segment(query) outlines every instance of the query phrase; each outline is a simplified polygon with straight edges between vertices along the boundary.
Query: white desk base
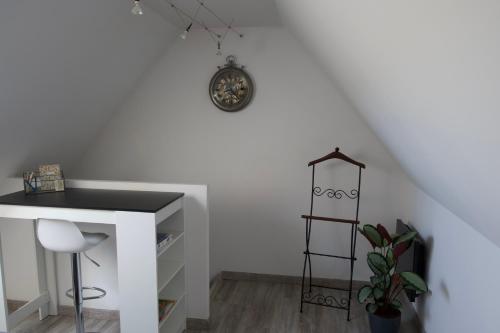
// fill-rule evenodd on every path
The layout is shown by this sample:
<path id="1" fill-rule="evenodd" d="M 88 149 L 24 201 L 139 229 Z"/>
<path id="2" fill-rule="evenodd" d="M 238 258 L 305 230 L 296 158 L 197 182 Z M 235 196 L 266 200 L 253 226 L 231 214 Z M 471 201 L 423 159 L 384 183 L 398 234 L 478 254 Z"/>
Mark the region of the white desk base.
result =
<path id="1" fill-rule="evenodd" d="M 143 213 L 133 212 L 54 208 L 0 205 L 0 218 L 6 218 L 35 220 L 40 217 L 52 219 L 62 219 L 80 222 L 116 225 L 118 278 L 120 306 L 120 332 L 125 333 L 153 333 L 159 331 L 158 314 L 158 307 L 156 235 L 156 224 L 183 208 L 183 199 L 181 198 L 155 213 Z M 54 254 L 43 249 L 37 241 L 36 252 L 39 296 L 32 300 L 12 314 L 8 314 L 3 264 L 0 253 L 0 332 L 8 332 L 18 323 L 38 309 L 40 314 L 40 318 L 57 314 L 57 291 L 54 258 Z"/>
<path id="2" fill-rule="evenodd" d="M 45 318 L 49 315 L 57 315 L 58 313 L 56 277 L 54 253 L 44 249 L 39 242 L 35 239 L 36 269 L 38 284 L 38 296 L 30 301 L 14 312 L 9 314 L 7 303 L 3 261 L 0 241 L 0 320 L 0 332 L 7 332 L 21 321 L 34 312 L 38 310 L 39 314 L 40 320 Z M 35 222 L 32 226 L 35 227 Z"/>

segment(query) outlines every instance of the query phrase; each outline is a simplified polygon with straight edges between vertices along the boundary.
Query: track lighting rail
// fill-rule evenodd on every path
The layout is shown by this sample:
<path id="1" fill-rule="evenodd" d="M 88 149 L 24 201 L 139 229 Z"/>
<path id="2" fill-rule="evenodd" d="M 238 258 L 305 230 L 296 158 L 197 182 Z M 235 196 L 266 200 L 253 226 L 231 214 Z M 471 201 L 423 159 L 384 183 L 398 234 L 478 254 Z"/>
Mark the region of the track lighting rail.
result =
<path id="1" fill-rule="evenodd" d="M 194 24 L 195 24 L 207 31 L 209 35 L 217 47 L 217 55 L 222 55 L 222 43 L 230 31 L 241 38 L 245 37 L 242 33 L 233 27 L 234 19 L 232 19 L 229 23 L 220 17 L 216 12 L 206 5 L 204 1 L 200 0 L 195 0 L 198 4 L 196 11 L 193 16 L 185 10 L 176 5 L 172 0 L 165 0 L 180 18 L 185 28 L 179 36 L 183 40 L 187 39 L 188 35 Z M 197 18 L 201 8 L 211 15 L 225 27 L 225 32 L 222 34 L 216 32 L 205 24 L 202 20 Z M 133 6 L 131 10 L 132 14 L 137 15 L 143 15 L 143 11 L 140 0 L 133 0 Z M 185 17 L 189 23 L 186 25 Z"/>

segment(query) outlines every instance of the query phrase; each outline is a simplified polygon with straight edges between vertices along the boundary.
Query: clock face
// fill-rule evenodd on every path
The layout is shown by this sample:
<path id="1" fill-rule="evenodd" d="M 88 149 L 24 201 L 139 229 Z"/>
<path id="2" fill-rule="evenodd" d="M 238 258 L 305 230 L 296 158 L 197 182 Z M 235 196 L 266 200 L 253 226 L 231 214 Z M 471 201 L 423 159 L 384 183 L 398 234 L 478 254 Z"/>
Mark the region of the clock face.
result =
<path id="1" fill-rule="evenodd" d="M 216 72 L 211 81 L 209 89 L 211 99 L 218 108 L 224 111 L 233 112 L 241 110 L 249 104 L 253 96 L 253 83 L 249 75 L 242 69 L 231 66 L 223 68 Z"/>

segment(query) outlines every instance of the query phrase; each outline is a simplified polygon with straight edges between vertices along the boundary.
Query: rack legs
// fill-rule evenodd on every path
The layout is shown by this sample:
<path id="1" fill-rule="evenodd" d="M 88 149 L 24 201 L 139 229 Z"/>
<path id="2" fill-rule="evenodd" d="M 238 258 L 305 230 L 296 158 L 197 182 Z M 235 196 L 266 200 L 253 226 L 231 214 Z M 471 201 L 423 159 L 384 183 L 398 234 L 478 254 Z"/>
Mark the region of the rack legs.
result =
<path id="1" fill-rule="evenodd" d="M 311 253 L 309 250 L 309 245 L 311 230 L 311 220 L 306 220 L 306 249 L 304 252 L 304 260 L 301 285 L 301 296 L 300 311 L 302 314 L 304 303 L 318 305 L 347 311 L 347 321 L 351 320 L 350 315 L 352 296 L 354 261 L 356 260 L 354 250 L 356 238 L 356 232 L 355 225 L 352 226 L 351 233 L 351 240 L 350 257 L 345 257 L 319 253 Z M 324 286 L 312 283 L 312 263 L 311 256 L 313 255 L 332 257 L 338 259 L 350 260 L 350 272 L 348 288 L 341 288 L 330 286 Z M 324 289 L 328 289 L 338 291 L 347 292 L 348 294 L 347 298 L 338 298 L 332 295 L 328 295 L 322 294 Z M 309 282 L 307 287 L 306 283 L 307 279 Z M 308 276 L 305 274 L 308 270 Z M 313 287 L 315 288 L 313 292 Z"/>

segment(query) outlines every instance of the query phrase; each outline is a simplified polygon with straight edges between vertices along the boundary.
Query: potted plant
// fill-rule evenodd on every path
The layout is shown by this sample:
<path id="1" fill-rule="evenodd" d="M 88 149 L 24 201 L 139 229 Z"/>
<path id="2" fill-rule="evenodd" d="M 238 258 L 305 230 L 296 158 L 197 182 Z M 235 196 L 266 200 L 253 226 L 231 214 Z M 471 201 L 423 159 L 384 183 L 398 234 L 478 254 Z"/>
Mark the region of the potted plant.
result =
<path id="1" fill-rule="evenodd" d="M 417 295 L 428 291 L 428 287 L 421 277 L 412 272 L 396 272 L 399 257 L 409 248 L 417 233 L 412 231 L 399 235 L 391 235 L 387 232 L 386 228 L 379 224 L 376 227 L 368 224 L 359 229 L 360 233 L 366 237 L 374 249 L 367 256 L 367 263 L 374 275 L 370 277 L 370 285 L 363 286 L 358 293 L 358 301 L 361 303 L 366 303 L 366 309 L 369 315 L 370 328 L 372 333 L 395 333 L 399 332 L 401 317 L 400 309 L 402 305 L 397 296 L 405 289 L 416 291 Z"/>

